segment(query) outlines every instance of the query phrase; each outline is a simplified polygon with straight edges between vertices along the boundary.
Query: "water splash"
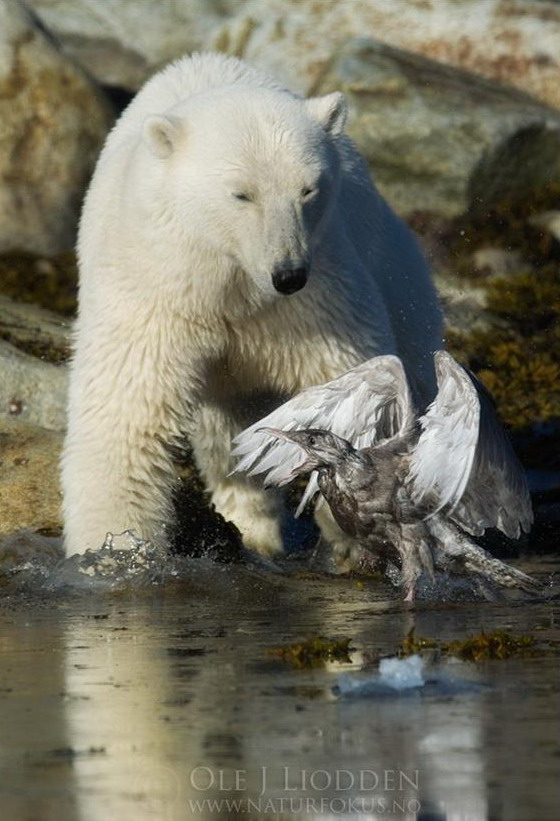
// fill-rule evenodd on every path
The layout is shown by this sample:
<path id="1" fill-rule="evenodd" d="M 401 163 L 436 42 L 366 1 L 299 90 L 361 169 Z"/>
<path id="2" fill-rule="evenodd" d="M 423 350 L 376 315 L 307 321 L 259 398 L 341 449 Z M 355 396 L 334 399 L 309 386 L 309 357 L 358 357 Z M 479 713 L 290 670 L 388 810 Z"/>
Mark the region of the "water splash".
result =
<path id="1" fill-rule="evenodd" d="M 50 538 L 34 533 L 23 531 L 2 541 L 0 548 L 0 587 L 5 595 L 16 594 L 33 594 L 96 590 L 137 589 L 161 584 L 185 575 L 181 560 L 156 547 L 150 542 L 139 538 L 131 531 L 116 534 L 108 533 L 100 548 L 65 558 L 61 539 Z"/>
<path id="2" fill-rule="evenodd" d="M 93 581 L 109 582 L 113 586 L 136 581 L 152 584 L 160 582 L 170 573 L 172 563 L 168 553 L 155 547 L 151 542 L 137 537 L 131 530 L 118 534 L 108 533 L 101 547 L 96 550 L 88 550 L 83 554 L 77 554 L 67 559 L 64 563 L 63 571 L 65 575 L 82 575 Z"/>

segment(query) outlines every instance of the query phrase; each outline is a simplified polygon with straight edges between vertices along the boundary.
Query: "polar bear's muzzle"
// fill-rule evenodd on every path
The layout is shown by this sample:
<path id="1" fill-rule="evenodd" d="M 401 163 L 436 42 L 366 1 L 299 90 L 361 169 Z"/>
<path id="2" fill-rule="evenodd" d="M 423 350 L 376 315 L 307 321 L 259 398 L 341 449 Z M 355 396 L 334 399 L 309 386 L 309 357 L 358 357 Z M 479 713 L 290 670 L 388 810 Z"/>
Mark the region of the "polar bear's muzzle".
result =
<path id="1" fill-rule="evenodd" d="M 272 275 L 272 280 L 274 288 L 280 293 L 286 295 L 292 294 L 302 289 L 306 284 L 309 272 L 308 267 L 301 267 L 276 270 Z"/>

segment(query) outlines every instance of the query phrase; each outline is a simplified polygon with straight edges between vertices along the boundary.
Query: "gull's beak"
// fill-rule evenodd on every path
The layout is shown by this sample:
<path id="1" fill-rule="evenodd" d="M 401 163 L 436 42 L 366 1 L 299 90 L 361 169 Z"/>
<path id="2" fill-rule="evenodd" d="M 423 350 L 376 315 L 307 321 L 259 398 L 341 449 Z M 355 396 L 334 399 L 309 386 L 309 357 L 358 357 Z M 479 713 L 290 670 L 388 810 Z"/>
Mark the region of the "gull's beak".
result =
<path id="1" fill-rule="evenodd" d="M 258 428 L 258 432 L 263 432 L 278 439 L 282 439 L 298 446 L 302 447 L 299 443 L 295 441 L 289 433 L 284 431 L 284 430 L 267 427 Z"/>
<path id="2" fill-rule="evenodd" d="M 304 453 L 306 457 L 287 474 L 283 484 L 287 484 L 305 472 L 315 469 L 316 463 L 309 464 L 309 458 L 311 455 L 305 446 L 294 438 L 290 433 L 283 430 L 267 427 L 258 428 L 258 432 L 263 432 L 277 439 L 283 440 L 299 448 Z"/>

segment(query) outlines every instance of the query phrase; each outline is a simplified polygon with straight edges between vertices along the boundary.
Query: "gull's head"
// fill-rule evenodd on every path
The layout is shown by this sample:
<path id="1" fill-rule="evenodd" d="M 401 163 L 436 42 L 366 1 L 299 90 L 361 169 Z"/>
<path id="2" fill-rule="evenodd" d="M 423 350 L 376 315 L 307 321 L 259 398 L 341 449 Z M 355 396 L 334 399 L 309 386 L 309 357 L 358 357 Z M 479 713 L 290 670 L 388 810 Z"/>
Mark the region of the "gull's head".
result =
<path id="1" fill-rule="evenodd" d="M 291 473 L 290 480 L 300 475 L 331 466 L 335 466 L 351 449 L 350 444 L 345 440 L 328 431 L 317 429 L 286 431 L 278 429 L 264 427 L 259 429 L 276 438 L 295 444 L 303 451 L 304 460 L 294 468 Z"/>

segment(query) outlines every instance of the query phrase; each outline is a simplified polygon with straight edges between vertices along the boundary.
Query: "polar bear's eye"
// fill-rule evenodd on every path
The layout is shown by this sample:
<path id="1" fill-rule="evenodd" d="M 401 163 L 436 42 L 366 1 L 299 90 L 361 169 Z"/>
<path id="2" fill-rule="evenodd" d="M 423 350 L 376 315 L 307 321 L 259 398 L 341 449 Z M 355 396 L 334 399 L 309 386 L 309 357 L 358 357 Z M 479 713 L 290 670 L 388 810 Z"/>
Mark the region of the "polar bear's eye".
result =
<path id="1" fill-rule="evenodd" d="M 248 194 L 244 192 L 236 192 L 232 194 L 234 198 L 240 201 L 247 202 L 253 202 L 252 197 Z"/>
<path id="2" fill-rule="evenodd" d="M 317 191 L 317 189 L 316 188 L 308 187 L 304 187 L 301 192 L 301 195 L 303 199 L 310 199 L 314 196 Z"/>

